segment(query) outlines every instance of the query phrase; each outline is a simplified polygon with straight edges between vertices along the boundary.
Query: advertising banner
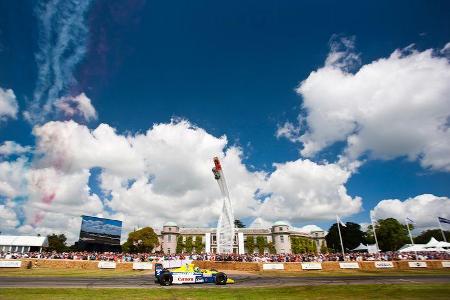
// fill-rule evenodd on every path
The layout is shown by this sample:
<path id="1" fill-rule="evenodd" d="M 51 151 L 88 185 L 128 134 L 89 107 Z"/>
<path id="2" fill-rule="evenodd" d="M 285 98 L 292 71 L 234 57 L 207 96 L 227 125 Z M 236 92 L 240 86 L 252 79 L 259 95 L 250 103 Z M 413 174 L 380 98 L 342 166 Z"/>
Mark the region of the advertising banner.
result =
<path id="1" fill-rule="evenodd" d="M 387 268 L 393 268 L 394 266 L 393 262 L 387 261 L 375 261 L 374 263 L 376 268 L 382 268 L 380 269 Z"/>
<path id="2" fill-rule="evenodd" d="M 116 263 L 111 261 L 100 261 L 98 264 L 98 268 L 101 269 L 115 269 L 116 267 Z"/>
<path id="3" fill-rule="evenodd" d="M 359 264 L 356 262 L 344 262 L 342 263 L 343 262 L 339 263 L 341 269 L 359 269 Z"/>
<path id="4" fill-rule="evenodd" d="M 414 268 L 427 268 L 427 263 L 425 262 L 408 262 L 409 267 Z"/>
<path id="5" fill-rule="evenodd" d="M 322 267 L 321 263 L 313 262 L 304 262 L 306 263 L 301 263 L 301 266 L 303 270 L 321 270 L 322 268 Z"/>
<path id="6" fill-rule="evenodd" d="M 152 263 L 148 262 L 133 262 L 133 269 L 136 270 L 151 270 L 152 268 Z"/>
<path id="7" fill-rule="evenodd" d="M 264 263 L 263 266 L 263 270 L 284 270 L 284 265 L 281 263 Z"/>
<path id="8" fill-rule="evenodd" d="M 0 261 L 0 268 L 20 268 L 21 266 L 21 261 L 19 260 L 17 261 Z"/>
<path id="9" fill-rule="evenodd" d="M 450 261 L 443 261 L 442 263 L 442 267 L 446 268 L 450 268 Z"/>

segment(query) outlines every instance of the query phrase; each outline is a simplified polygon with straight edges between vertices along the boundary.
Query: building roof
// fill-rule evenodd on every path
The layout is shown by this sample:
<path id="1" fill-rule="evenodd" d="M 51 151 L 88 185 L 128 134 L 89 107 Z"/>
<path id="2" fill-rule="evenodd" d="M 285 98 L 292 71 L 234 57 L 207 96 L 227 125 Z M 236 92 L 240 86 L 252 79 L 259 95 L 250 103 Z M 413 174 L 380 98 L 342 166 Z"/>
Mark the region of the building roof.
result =
<path id="1" fill-rule="evenodd" d="M 164 226 L 172 226 L 177 227 L 177 224 L 174 222 L 170 221 L 166 223 L 165 222 Z"/>
<path id="2" fill-rule="evenodd" d="M 180 234 L 202 234 L 215 232 L 216 229 L 214 228 L 191 228 L 184 227 L 180 228 Z"/>
<path id="3" fill-rule="evenodd" d="M 281 221 L 277 221 L 272 225 L 275 226 L 288 226 L 290 225 L 286 223 L 288 222 Z"/>
<path id="4" fill-rule="evenodd" d="M 0 245 L 9 246 L 22 246 L 43 247 L 48 247 L 48 241 L 47 237 L 33 236 L 18 236 L 0 235 Z"/>

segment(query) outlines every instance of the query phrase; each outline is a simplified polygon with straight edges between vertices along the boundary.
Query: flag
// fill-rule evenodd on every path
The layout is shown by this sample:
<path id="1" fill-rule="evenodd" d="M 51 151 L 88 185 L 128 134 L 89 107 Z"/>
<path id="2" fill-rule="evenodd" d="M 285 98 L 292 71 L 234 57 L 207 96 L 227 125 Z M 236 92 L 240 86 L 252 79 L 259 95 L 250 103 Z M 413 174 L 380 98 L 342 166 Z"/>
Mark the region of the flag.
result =
<path id="1" fill-rule="evenodd" d="M 439 217 L 438 218 L 439 222 L 442 223 L 450 224 L 450 220 L 445 218 Z"/>
<path id="2" fill-rule="evenodd" d="M 337 223 L 338 221 L 340 225 L 344 227 L 346 227 L 346 225 L 341 221 L 340 217 L 336 215 L 337 221 Z"/>
<path id="3" fill-rule="evenodd" d="M 414 224 L 415 222 L 409 218 L 407 216 L 406 219 L 405 219 L 407 223 L 409 223 Z"/>

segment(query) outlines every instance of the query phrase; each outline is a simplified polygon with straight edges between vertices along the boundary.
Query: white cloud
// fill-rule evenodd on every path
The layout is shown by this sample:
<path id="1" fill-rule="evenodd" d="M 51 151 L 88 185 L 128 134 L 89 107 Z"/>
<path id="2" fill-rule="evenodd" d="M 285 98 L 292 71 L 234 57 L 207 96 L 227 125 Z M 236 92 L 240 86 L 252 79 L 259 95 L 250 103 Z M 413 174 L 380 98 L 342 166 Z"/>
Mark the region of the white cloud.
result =
<path id="1" fill-rule="evenodd" d="M 253 222 L 249 225 L 249 228 L 255 228 L 264 229 L 271 228 L 274 222 L 271 222 L 261 218 L 262 217 L 256 217 Z"/>
<path id="2" fill-rule="evenodd" d="M 339 141 L 346 142 L 345 156 L 350 160 L 356 160 L 366 154 L 373 159 L 391 159 L 404 156 L 411 160 L 419 160 L 423 167 L 450 171 L 450 132 L 449 127 L 450 111 L 450 65 L 447 58 L 439 56 L 433 50 L 417 51 L 411 46 L 405 49 L 394 51 L 389 57 L 379 59 L 363 66 L 355 73 L 347 72 L 348 67 L 354 67 L 355 58 L 351 49 L 337 51 L 333 48 L 324 66 L 310 74 L 299 86 L 297 91 L 303 98 L 303 107 L 307 114 L 305 119 L 308 129 L 300 138 L 303 145 L 302 155 L 310 157 L 325 148 Z"/>
<path id="3" fill-rule="evenodd" d="M 267 185 L 261 192 L 269 194 L 260 208 L 259 213 L 263 219 L 275 221 L 275 219 L 284 219 L 295 222 L 318 219 L 329 220 L 334 218 L 336 214 L 347 216 L 361 211 L 362 201 L 360 197 L 352 197 L 348 195 L 345 185 L 351 174 L 350 172 L 340 167 L 336 164 L 318 164 L 309 160 L 300 160 L 279 164 L 275 164 L 275 170 L 270 176 L 267 181 Z"/>
<path id="4" fill-rule="evenodd" d="M 3 234 L 7 233 L 12 230 L 17 226 L 19 225 L 18 219 L 16 214 L 12 208 L 10 207 L 11 203 L 8 205 L 0 205 L 0 211 L 1 229 Z"/>
<path id="5" fill-rule="evenodd" d="M 18 106 L 15 94 L 14 94 L 13 90 L 9 89 L 2 89 L 0 86 L 0 120 L 3 120 L 7 118 L 11 118 L 15 119 L 18 111 Z"/>
<path id="6" fill-rule="evenodd" d="M 297 142 L 301 140 L 299 140 L 300 134 L 300 128 L 295 126 L 293 123 L 289 122 L 285 122 L 283 126 L 278 126 L 276 133 L 276 137 L 279 138 L 284 137 L 291 141 L 292 142 Z"/>
<path id="7" fill-rule="evenodd" d="M 336 213 L 348 215 L 358 212 L 361 207 L 361 198 L 348 196 L 344 186 L 351 173 L 335 164 L 317 164 L 308 160 L 301 160 L 275 165 L 276 170 L 270 175 L 263 172 L 249 171 L 242 161 L 243 154 L 240 148 L 228 145 L 226 136 L 216 137 L 186 121 L 182 120 L 155 125 L 144 133 L 122 135 L 106 124 L 101 124 L 94 130 L 73 121 L 59 122 L 49 122 L 33 129 L 36 140 L 34 161 L 29 162 L 24 158 L 19 158 L 14 162 L 0 162 L 0 180 L 6 184 L 0 187 L 0 193 L 9 199 L 20 196 L 26 198 L 25 202 L 18 202 L 18 210 L 22 211 L 25 220 L 16 232 L 46 234 L 54 232 L 67 232 L 70 242 L 77 239 L 80 226 L 80 216 L 84 214 L 123 220 L 123 237 L 135 227 L 150 226 L 158 227 L 169 220 L 175 220 L 179 225 L 192 226 L 216 225 L 222 202 L 219 188 L 212 175 L 212 157 L 217 155 L 221 159 L 229 188 L 236 218 L 249 217 L 259 217 L 271 222 L 281 219 L 290 222 L 318 219 L 333 219 Z M 96 180 L 102 193 L 98 195 L 91 190 L 90 184 Z M 92 178 L 92 168 L 100 168 L 99 177 Z"/>
<path id="8" fill-rule="evenodd" d="M 58 111 L 60 111 L 65 117 L 72 118 L 78 116 L 87 121 L 93 120 L 97 119 L 97 113 L 91 102 L 90 98 L 89 98 L 84 94 L 86 93 L 82 93 L 77 96 L 73 97 L 63 97 L 55 101 L 54 105 Z"/>
<path id="9" fill-rule="evenodd" d="M 434 228 L 438 226 L 437 221 L 438 216 L 446 218 L 450 218 L 450 199 L 447 197 L 440 197 L 430 194 L 422 194 L 413 198 L 409 198 L 403 201 L 396 199 L 389 199 L 380 201 L 374 208 L 375 219 L 384 219 L 390 217 L 395 218 L 404 224 L 406 216 L 415 222 L 414 226 L 420 230 L 431 227 Z"/>
<path id="10" fill-rule="evenodd" d="M 310 233 L 314 231 L 325 231 L 322 228 L 316 225 L 305 225 L 305 226 L 298 228 L 295 229 L 298 230 L 302 232 Z"/>
<path id="11" fill-rule="evenodd" d="M 20 154 L 18 155 L 31 151 L 31 147 L 27 146 L 20 146 L 22 145 L 16 143 L 13 141 L 5 141 L 4 143 L 0 145 L 0 155 L 8 156 L 11 155 L 16 154 Z"/>

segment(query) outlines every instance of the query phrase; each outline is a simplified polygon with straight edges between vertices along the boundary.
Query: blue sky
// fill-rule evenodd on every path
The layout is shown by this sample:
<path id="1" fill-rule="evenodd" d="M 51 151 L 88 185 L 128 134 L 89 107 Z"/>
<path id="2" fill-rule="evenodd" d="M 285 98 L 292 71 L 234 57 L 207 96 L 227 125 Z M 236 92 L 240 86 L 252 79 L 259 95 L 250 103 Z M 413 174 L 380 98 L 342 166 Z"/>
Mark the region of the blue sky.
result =
<path id="1" fill-rule="evenodd" d="M 23 146 L 36 147 L 36 137 L 32 129 L 53 120 L 63 122 L 71 119 L 93 130 L 102 122 L 115 129 L 118 135 L 144 134 L 154 124 L 169 123 L 172 118 L 184 119 L 218 139 L 225 134 L 228 140 L 227 147 L 239 146 L 242 151 L 241 160 L 250 172 L 262 171 L 269 174 L 277 170 L 274 165 L 307 158 L 316 163 L 336 163 L 345 150 L 345 140 L 335 141 L 311 155 L 300 154 L 304 143 L 275 134 L 287 121 L 299 128 L 298 135 L 304 134 L 311 123 L 298 127 L 299 114 L 305 118 L 314 107 L 305 107 L 304 97 L 310 97 L 295 91 L 299 84 L 325 65 L 334 41 L 352 40 L 351 51 L 359 56 L 358 67 L 352 72 L 381 58 L 387 58 L 397 49 L 403 49 L 412 44 L 419 54 L 428 49 L 438 52 L 450 41 L 449 1 L 348 1 L 345 5 L 340 1 L 230 1 L 222 3 L 211 1 L 134 1 L 93 1 L 86 9 L 80 24 L 85 27 L 86 33 L 73 37 L 75 45 L 66 49 L 69 53 L 78 47 L 84 51 L 69 72 L 61 75 L 64 86 L 58 93 L 58 98 L 73 97 L 84 92 L 95 109 L 96 117 L 84 118 L 65 112 L 44 112 L 43 101 L 34 96 L 39 83 L 38 72 L 42 66 L 35 57 L 42 49 L 38 41 L 45 31 L 39 23 L 40 9 L 36 3 L 21 1 L 0 1 L 0 88 L 13 90 L 18 104 L 17 117 L 2 121 L 0 128 L 0 142 L 13 141 Z M 343 182 L 350 197 L 361 197 L 362 205 L 357 212 L 350 213 L 342 219 L 363 223 L 369 222 L 369 212 L 383 199 L 405 200 L 424 194 L 432 194 L 448 204 L 450 175 L 445 167 L 424 163 L 421 156 L 407 158 L 410 153 L 400 153 L 385 159 L 365 153 L 357 157 L 363 163 Z M 102 192 L 99 181 L 101 169 L 87 168 L 92 173 L 88 183 L 91 193 L 98 194 L 102 204 L 110 195 Z M 296 226 L 314 223 L 327 229 L 333 219 L 320 217 L 315 220 L 288 219 Z M 30 110 L 37 102 L 39 120 L 27 120 L 24 113 Z M 34 167 L 39 164 L 37 156 L 46 154 L 27 153 L 29 163 Z M 127 215 L 114 215 L 118 207 L 106 206 L 103 211 L 119 218 Z M 52 20 L 52 32 L 59 32 L 62 21 Z M 2 156 L 3 161 L 11 162 L 17 159 L 18 155 Z M 17 230 L 27 222 L 23 219 L 9 231 Z M 17 201 L 4 195 L 0 204 Z M 257 215 L 241 216 L 249 224 Z M 55 47 L 56 34 L 46 46 Z M 443 90 L 450 85 L 444 76 Z M 444 145 L 450 144 L 446 134 L 443 140 Z M 61 4 L 59 14 L 67 6 Z"/>

